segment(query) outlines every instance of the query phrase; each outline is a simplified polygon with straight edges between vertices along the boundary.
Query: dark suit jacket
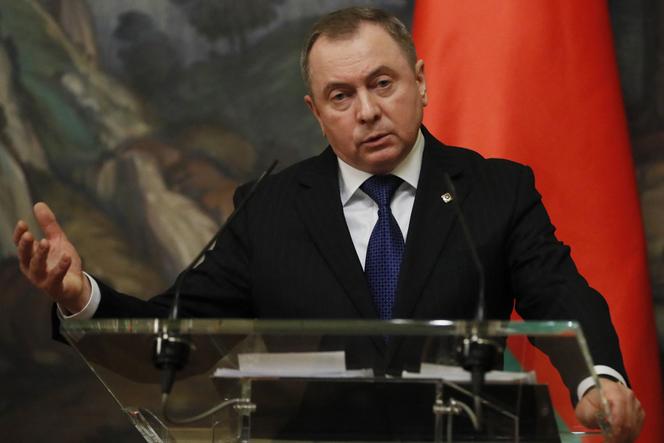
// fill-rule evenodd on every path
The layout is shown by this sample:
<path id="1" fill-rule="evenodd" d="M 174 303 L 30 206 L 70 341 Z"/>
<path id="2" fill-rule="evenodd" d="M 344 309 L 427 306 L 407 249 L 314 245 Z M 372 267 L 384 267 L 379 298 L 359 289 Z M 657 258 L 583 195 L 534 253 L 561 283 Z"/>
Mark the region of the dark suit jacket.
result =
<path id="1" fill-rule="evenodd" d="M 606 364 L 625 374 L 616 334 L 611 324 L 606 302 L 579 274 L 570 257 L 569 249 L 555 238 L 554 229 L 535 189 L 533 174 L 529 168 L 507 160 L 485 159 L 471 150 L 443 145 L 423 128 L 426 140 L 420 177 L 409 228 L 393 318 L 412 319 L 473 319 L 477 301 L 478 276 L 451 204 L 444 203 L 440 196 L 448 191 L 442 173 L 447 172 L 455 183 L 457 196 L 475 240 L 486 275 L 487 319 L 508 319 L 513 307 L 526 319 L 575 319 L 582 324 L 595 364 Z M 185 280 L 182 292 L 181 317 L 233 317 L 299 319 L 377 318 L 364 274 L 346 225 L 339 193 L 337 159 L 329 146 L 322 154 L 294 165 L 267 179 L 205 259 Z M 170 293 L 162 294 L 147 303 L 119 294 L 102 284 L 102 297 L 97 317 L 164 317 L 170 305 Z M 377 338 L 370 353 L 392 357 L 409 352 L 397 342 L 388 344 Z M 247 190 L 246 185 L 236 192 L 236 202 Z"/>

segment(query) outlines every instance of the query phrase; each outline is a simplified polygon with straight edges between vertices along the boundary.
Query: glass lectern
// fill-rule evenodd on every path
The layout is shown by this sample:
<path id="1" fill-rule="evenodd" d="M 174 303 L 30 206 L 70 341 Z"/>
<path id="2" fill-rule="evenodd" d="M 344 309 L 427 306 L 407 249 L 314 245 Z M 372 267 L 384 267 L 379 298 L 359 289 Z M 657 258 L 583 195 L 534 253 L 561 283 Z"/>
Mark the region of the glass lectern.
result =
<path id="1" fill-rule="evenodd" d="M 159 319 L 105 319 L 63 322 L 61 331 L 97 376 L 147 442 L 294 441 L 404 441 L 543 442 L 602 441 L 602 432 L 585 430 L 573 423 L 563 424 L 551 402 L 547 387 L 529 367 L 529 346 L 513 346 L 513 342 L 530 342 L 548 354 L 569 387 L 588 377 L 596 377 L 583 335 L 576 322 L 437 321 L 289 320 L 189 319 L 175 321 Z M 162 403 L 159 372 L 152 363 L 156 336 L 185 342 L 190 350 L 185 366 L 179 371 L 171 395 Z M 479 342 L 496 350 L 496 358 L 473 378 L 468 370 L 468 347 Z"/>

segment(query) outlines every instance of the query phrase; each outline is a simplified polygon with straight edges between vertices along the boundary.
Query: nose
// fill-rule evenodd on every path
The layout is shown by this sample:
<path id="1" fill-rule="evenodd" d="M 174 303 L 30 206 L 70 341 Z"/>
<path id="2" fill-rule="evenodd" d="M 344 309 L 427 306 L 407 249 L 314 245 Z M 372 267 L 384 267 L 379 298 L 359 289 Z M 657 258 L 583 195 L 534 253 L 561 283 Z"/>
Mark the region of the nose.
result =
<path id="1" fill-rule="evenodd" d="M 375 98 L 369 91 L 364 90 L 362 91 L 358 91 L 357 95 L 358 101 L 357 118 L 360 123 L 372 123 L 378 120 L 381 115 L 381 109 Z"/>

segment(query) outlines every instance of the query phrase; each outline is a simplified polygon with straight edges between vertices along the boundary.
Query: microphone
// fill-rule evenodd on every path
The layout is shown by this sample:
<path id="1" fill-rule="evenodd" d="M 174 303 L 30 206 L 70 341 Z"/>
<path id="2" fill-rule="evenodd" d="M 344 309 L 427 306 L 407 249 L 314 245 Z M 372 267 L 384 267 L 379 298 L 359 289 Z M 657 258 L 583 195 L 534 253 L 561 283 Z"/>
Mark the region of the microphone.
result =
<path id="1" fill-rule="evenodd" d="M 160 378 L 162 397 L 162 404 L 165 404 L 174 383 L 176 372 L 182 369 L 186 364 L 191 346 L 190 340 L 175 331 L 163 331 L 156 337 L 153 358 L 154 366 L 161 371 Z M 185 278 L 222 234 L 254 194 L 265 177 L 271 174 L 278 162 L 274 160 L 252 185 L 250 189 L 219 229 L 185 269 L 179 274 L 174 285 L 174 295 L 168 320 L 178 320 L 181 289 Z"/>
<path id="2" fill-rule="evenodd" d="M 472 260 L 478 275 L 478 291 L 477 306 L 473 324 L 470 335 L 464 338 L 457 351 L 463 368 L 471 373 L 471 383 L 474 400 L 474 408 L 477 419 L 478 431 L 482 426 L 482 404 L 480 396 L 486 373 L 496 366 L 500 346 L 482 335 L 486 335 L 486 325 L 482 324 L 485 319 L 486 302 L 485 297 L 485 279 L 484 268 L 479 257 L 476 246 L 460 206 L 456 198 L 456 189 L 448 173 L 444 173 L 444 178 L 446 185 L 453 197 L 449 200 L 453 207 L 462 230 L 465 242 L 469 249 Z"/>

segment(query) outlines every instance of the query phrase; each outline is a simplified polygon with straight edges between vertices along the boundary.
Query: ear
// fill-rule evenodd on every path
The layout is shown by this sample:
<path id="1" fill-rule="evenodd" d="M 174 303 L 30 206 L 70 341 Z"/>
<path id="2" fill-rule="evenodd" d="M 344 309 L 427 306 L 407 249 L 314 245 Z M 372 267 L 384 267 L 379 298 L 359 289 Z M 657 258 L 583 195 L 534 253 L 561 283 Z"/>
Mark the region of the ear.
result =
<path id="1" fill-rule="evenodd" d="M 415 78 L 418 85 L 419 94 L 420 94 L 423 106 L 426 106 L 428 102 L 426 83 L 424 69 L 424 61 L 421 59 L 416 62 L 415 69 Z"/>
<path id="2" fill-rule="evenodd" d="M 321 119 L 319 111 L 314 100 L 312 96 L 308 94 L 304 96 L 304 101 L 307 106 L 315 118 L 318 122 L 324 137 L 326 136 L 324 126 Z"/>

